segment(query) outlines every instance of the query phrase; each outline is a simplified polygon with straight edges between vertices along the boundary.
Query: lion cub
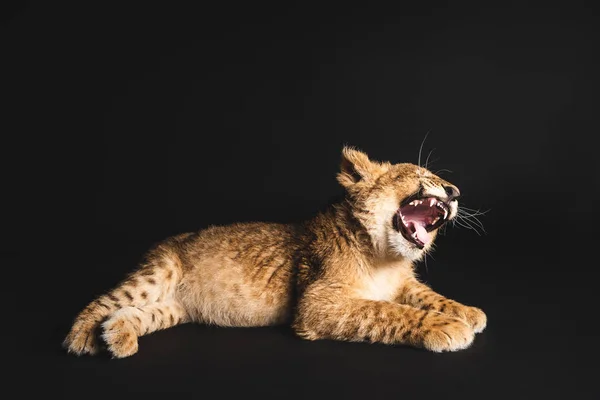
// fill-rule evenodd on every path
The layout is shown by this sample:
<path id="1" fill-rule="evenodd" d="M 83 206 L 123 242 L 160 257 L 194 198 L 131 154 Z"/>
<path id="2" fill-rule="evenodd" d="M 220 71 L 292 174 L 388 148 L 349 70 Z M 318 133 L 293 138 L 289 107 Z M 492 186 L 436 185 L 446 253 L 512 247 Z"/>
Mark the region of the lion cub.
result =
<path id="1" fill-rule="evenodd" d="M 101 343 L 95 332 L 100 328 L 102 340 L 114 357 L 128 357 L 138 352 L 138 337 L 186 322 L 197 322 L 233 327 L 264 326 L 289 323 L 300 337 L 311 340 L 328 339 L 410 345 L 438 352 L 464 349 L 472 343 L 475 334 L 486 327 L 486 316 L 480 309 L 464 305 L 438 294 L 417 279 L 412 265 L 431 249 L 439 227 L 457 216 L 459 189 L 423 168 L 410 164 L 394 164 L 372 161 L 363 152 L 347 147 L 342 150 L 341 170 L 336 177 L 347 193 L 344 200 L 303 224 L 245 223 L 210 228 L 169 238 L 149 251 L 144 262 L 114 289 L 91 302 L 77 317 L 64 343 L 68 351 L 79 355 L 98 352 Z"/>

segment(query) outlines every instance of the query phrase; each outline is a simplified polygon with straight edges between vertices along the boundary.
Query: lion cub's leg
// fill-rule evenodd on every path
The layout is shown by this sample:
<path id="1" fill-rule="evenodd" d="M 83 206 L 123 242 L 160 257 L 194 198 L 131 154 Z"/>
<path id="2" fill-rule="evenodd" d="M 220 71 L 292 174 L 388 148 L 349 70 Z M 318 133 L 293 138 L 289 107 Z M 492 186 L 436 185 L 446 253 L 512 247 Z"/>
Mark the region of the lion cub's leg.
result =
<path id="1" fill-rule="evenodd" d="M 410 305 L 425 310 L 431 310 L 459 318 L 465 320 L 473 329 L 476 334 L 484 330 L 487 322 L 487 318 L 484 312 L 480 309 L 475 307 L 467 306 L 438 294 L 426 285 L 420 282 L 415 279 L 411 279 L 401 288 L 396 300 L 397 302 Z"/>
<path id="2" fill-rule="evenodd" d="M 125 307 L 118 310 L 107 320 L 102 324 L 103 332 L 102 337 L 107 345 L 109 350 L 115 358 L 120 358 L 130 356 L 136 353 L 138 349 L 138 337 L 142 336 L 161 329 L 165 329 L 181 323 L 188 322 L 189 318 L 187 313 L 183 307 L 178 301 L 173 299 L 156 303 L 142 307 Z"/>
<path id="3" fill-rule="evenodd" d="M 124 309 L 128 310 L 136 307 L 140 308 L 172 299 L 182 273 L 177 258 L 165 254 L 151 255 L 147 264 L 130 275 L 115 288 L 88 304 L 76 317 L 70 330 L 63 343 L 64 347 L 70 352 L 78 355 L 87 354 L 96 354 L 102 346 L 97 334 L 102 322 Z"/>
<path id="4" fill-rule="evenodd" d="M 433 311 L 421 310 L 410 306 L 388 302 L 357 299 L 347 300 L 339 304 L 322 301 L 313 301 L 309 298 L 301 301 L 293 327 L 298 335 L 308 340 L 327 339 L 353 341 L 378 342 L 388 344 L 406 344 L 438 352 L 459 350 L 468 347 L 474 339 L 474 331 L 463 320 Z M 318 296 L 322 299 L 331 296 Z"/>

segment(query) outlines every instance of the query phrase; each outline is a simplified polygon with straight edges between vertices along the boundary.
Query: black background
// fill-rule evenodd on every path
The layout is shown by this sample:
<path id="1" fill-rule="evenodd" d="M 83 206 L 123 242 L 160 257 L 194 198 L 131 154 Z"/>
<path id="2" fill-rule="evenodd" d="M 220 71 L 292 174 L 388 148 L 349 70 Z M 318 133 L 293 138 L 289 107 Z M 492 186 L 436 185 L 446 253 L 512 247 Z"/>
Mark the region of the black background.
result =
<path id="1" fill-rule="evenodd" d="M 597 341 L 594 280 L 595 225 L 598 221 L 598 191 L 594 141 L 598 131 L 598 8 L 584 3 L 505 3 L 496 7 L 424 2 L 373 4 L 356 7 L 348 3 L 284 3 L 22 2 L 4 6 L 1 16 L 3 154 L 2 241 L 4 314 L 9 327 L 2 329 L 14 382 L 21 391 L 34 390 L 67 398 L 112 395 L 185 393 L 197 396 L 250 396 L 318 398 L 405 397 L 591 398 L 599 394 L 595 386 Z M 430 154 L 430 168 L 460 187 L 464 206 L 489 211 L 482 219 L 487 232 L 484 236 L 457 226 L 438 239 L 437 251 L 418 267 L 422 277 L 440 293 L 486 310 L 490 323 L 469 350 L 441 355 L 408 348 L 360 344 L 300 341 L 285 328 L 231 329 L 186 325 L 140 338 L 140 353 L 126 360 L 68 356 L 59 346 L 75 314 L 96 295 L 106 291 L 134 266 L 152 243 L 176 233 L 237 221 L 295 222 L 309 217 L 343 192 L 334 180 L 344 143 L 365 150 L 373 159 L 417 163 L 420 145 L 428 131 L 421 158 Z"/>

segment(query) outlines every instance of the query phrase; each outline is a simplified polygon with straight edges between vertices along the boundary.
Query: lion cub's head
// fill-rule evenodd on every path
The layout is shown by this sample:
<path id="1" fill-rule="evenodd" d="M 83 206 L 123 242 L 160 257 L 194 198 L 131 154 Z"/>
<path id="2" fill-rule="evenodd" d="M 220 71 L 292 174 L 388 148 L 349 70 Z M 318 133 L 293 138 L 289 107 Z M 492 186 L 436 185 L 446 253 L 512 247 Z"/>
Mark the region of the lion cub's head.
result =
<path id="1" fill-rule="evenodd" d="M 457 216 L 459 191 L 457 187 L 435 175 L 426 169 L 409 163 L 392 164 L 387 162 L 371 161 L 366 154 L 355 149 L 345 147 L 342 152 L 341 170 L 337 177 L 341 185 L 346 189 L 349 201 L 353 208 L 353 212 L 369 232 L 373 244 L 378 253 L 383 256 L 390 255 L 406 257 L 414 261 L 419 260 L 431 248 L 439 228 Z"/>

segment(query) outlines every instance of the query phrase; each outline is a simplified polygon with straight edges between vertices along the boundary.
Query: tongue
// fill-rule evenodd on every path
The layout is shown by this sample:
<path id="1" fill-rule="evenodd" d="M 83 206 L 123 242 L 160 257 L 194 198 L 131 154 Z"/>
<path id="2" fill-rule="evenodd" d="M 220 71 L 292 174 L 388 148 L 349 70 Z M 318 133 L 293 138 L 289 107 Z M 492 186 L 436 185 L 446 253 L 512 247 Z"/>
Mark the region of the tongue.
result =
<path id="1" fill-rule="evenodd" d="M 429 234 L 426 230 L 421 224 L 417 223 L 413 225 L 416 231 L 417 237 L 422 243 L 426 245 L 427 244 L 431 241 L 431 238 Z"/>

